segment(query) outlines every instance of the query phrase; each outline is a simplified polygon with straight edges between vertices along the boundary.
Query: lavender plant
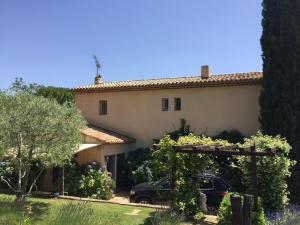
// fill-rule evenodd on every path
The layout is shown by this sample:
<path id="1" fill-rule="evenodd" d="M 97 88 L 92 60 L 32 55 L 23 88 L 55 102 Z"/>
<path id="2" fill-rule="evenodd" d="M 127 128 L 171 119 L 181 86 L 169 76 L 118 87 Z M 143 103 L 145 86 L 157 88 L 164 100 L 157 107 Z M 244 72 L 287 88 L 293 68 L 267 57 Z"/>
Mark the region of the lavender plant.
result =
<path id="1" fill-rule="evenodd" d="M 271 213 L 267 213 L 266 215 L 267 217 L 267 224 L 270 225 L 300 225 L 300 205 L 290 205 L 283 210 Z"/>

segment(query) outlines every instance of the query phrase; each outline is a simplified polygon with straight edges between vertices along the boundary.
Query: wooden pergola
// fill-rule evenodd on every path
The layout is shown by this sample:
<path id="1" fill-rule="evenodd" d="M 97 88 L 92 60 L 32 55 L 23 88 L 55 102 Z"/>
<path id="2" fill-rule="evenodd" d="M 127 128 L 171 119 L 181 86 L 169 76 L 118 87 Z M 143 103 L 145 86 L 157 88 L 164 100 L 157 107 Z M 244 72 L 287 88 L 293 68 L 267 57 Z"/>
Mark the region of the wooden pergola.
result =
<path id="1" fill-rule="evenodd" d="M 206 154 L 216 156 L 246 156 L 251 157 L 251 193 L 254 197 L 254 210 L 256 210 L 258 206 L 258 189 L 257 166 L 257 157 L 271 157 L 276 155 L 276 148 L 267 148 L 264 152 L 260 152 L 256 151 L 255 142 L 252 146 L 248 147 L 241 147 L 237 145 L 232 145 L 228 146 L 222 145 L 179 145 L 173 146 L 174 153 L 197 154 Z M 171 178 L 172 182 L 172 190 L 174 190 L 176 181 L 176 156 L 175 161 L 173 165 Z M 173 198 L 173 193 L 172 196 Z"/>

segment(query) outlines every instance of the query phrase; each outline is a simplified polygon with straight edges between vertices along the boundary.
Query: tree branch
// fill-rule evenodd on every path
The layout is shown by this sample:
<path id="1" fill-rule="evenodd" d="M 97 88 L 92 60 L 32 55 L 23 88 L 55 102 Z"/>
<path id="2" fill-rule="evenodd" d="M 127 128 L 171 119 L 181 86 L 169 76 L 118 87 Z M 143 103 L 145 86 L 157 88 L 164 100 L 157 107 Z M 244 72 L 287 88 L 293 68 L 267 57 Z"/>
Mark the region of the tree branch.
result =
<path id="1" fill-rule="evenodd" d="M 14 192 L 16 192 L 16 191 L 8 181 L 2 177 L 0 177 L 3 182 L 6 183 L 9 188 Z"/>
<path id="2" fill-rule="evenodd" d="M 17 137 L 18 145 L 18 153 L 17 155 L 19 163 L 18 174 L 18 189 L 21 190 L 22 188 L 22 154 L 21 156 L 22 152 L 21 153 L 22 149 L 22 135 L 20 132 Z"/>
<path id="3" fill-rule="evenodd" d="M 37 176 L 35 178 L 31 185 L 29 190 L 28 193 L 30 194 L 32 190 L 33 187 L 41 175 L 44 170 L 45 169 L 41 169 Z"/>

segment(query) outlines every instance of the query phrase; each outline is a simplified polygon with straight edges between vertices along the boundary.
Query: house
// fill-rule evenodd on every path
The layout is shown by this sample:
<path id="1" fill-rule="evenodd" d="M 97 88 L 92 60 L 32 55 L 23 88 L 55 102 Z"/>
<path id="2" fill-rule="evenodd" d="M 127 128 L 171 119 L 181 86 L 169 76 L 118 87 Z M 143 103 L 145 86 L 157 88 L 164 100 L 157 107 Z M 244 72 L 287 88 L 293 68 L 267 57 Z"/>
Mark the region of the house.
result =
<path id="1" fill-rule="evenodd" d="M 174 131 L 178 127 L 180 119 L 184 118 L 195 133 L 213 135 L 221 131 L 236 129 L 248 137 L 260 128 L 259 121 L 259 100 L 262 78 L 262 73 L 258 72 L 212 75 L 208 66 L 201 66 L 201 74 L 194 76 L 156 79 L 113 82 L 103 82 L 101 76 L 97 74 L 94 85 L 80 86 L 74 89 L 76 104 L 79 109 L 90 125 L 82 131 L 83 143 L 76 154 L 76 158 L 80 164 L 95 160 L 104 165 L 113 173 L 113 177 L 117 180 L 120 162 L 125 158 L 126 153 L 141 147 L 148 147 L 152 145 L 152 140 L 161 138 L 165 133 Z"/>

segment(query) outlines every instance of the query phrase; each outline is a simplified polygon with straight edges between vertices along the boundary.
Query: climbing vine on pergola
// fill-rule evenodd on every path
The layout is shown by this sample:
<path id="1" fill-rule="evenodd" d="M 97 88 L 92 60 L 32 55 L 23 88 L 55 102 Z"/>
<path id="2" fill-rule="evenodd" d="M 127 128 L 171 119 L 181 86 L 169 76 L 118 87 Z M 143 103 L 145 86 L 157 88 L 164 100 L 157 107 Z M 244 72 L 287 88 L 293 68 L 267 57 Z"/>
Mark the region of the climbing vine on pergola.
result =
<path id="1" fill-rule="evenodd" d="M 277 148 L 267 148 L 264 152 L 260 152 L 256 151 L 256 147 L 254 143 L 251 147 L 241 147 L 237 145 L 228 145 L 230 146 L 222 145 L 177 145 L 173 146 L 174 153 L 195 154 L 206 154 L 214 156 L 246 156 L 251 157 L 251 193 L 254 197 L 254 210 L 257 209 L 258 203 L 258 189 L 257 166 L 257 157 L 275 157 Z M 172 165 L 171 183 L 172 187 L 172 202 L 174 199 L 174 192 L 176 184 L 176 174 L 177 166 L 176 157 L 174 157 L 174 162 Z"/>

